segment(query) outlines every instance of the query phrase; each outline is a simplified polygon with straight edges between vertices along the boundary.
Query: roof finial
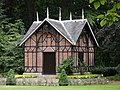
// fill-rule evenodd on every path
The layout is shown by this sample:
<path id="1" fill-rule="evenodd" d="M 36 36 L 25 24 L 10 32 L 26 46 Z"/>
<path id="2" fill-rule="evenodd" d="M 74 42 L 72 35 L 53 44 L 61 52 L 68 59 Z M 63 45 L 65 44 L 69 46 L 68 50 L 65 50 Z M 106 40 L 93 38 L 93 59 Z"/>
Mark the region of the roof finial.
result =
<path id="1" fill-rule="evenodd" d="M 84 9 L 82 7 L 82 19 L 84 19 Z"/>
<path id="2" fill-rule="evenodd" d="M 59 21 L 61 21 L 61 8 L 59 6 Z"/>
<path id="3" fill-rule="evenodd" d="M 72 20 L 72 13 L 70 11 L 70 20 Z"/>
<path id="4" fill-rule="evenodd" d="M 49 19 L 49 8 L 47 6 L 47 19 Z"/>
<path id="5" fill-rule="evenodd" d="M 37 17 L 37 21 L 38 23 L 39 19 L 38 11 L 36 13 Z"/>

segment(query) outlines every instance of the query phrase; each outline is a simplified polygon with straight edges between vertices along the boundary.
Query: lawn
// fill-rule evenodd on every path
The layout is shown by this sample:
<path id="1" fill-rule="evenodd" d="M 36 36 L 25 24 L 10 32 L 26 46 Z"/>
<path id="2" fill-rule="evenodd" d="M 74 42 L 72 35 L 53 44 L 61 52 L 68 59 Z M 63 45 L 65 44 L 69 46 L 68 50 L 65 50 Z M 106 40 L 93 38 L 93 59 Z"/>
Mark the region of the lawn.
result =
<path id="1" fill-rule="evenodd" d="M 0 90 L 120 90 L 120 85 L 118 84 L 111 84 L 113 85 L 109 84 L 111 85 L 94 85 L 80 86 L 0 86 Z"/>

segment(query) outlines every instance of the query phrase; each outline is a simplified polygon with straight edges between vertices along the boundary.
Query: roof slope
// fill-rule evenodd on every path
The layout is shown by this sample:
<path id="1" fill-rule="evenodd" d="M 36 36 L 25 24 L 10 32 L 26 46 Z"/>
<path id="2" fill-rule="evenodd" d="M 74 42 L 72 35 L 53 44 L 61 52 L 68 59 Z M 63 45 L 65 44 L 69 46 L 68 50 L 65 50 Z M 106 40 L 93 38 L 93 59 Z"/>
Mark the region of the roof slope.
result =
<path id="1" fill-rule="evenodd" d="M 86 21 L 87 20 L 82 19 L 84 20 L 69 20 L 63 21 L 63 23 L 66 29 L 72 38 L 73 43 L 76 44 L 77 41 L 80 35 L 80 34 L 82 31 L 85 25 Z"/>
<path id="2" fill-rule="evenodd" d="M 61 21 L 51 19 L 47 19 L 47 20 L 59 33 L 63 36 L 71 43 L 72 43 L 72 39 L 70 37 L 68 33 L 65 29 L 65 28 L 61 22 Z"/>
<path id="3" fill-rule="evenodd" d="M 76 43 L 86 23 L 87 23 L 89 27 L 93 37 L 95 41 L 97 46 L 99 46 L 97 41 L 91 28 L 87 20 L 87 19 L 70 20 L 58 21 L 59 20 L 49 19 L 44 19 L 43 21 L 35 22 L 33 22 L 33 23 L 24 37 L 19 44 L 20 47 L 34 32 L 46 21 L 52 26 L 64 37 L 73 45 L 76 45 Z"/>
<path id="4" fill-rule="evenodd" d="M 18 45 L 21 46 L 28 38 L 29 37 L 31 36 L 33 31 L 41 24 L 41 21 L 37 22 L 38 21 L 34 21 L 27 32 L 24 36 L 24 37 Z"/>

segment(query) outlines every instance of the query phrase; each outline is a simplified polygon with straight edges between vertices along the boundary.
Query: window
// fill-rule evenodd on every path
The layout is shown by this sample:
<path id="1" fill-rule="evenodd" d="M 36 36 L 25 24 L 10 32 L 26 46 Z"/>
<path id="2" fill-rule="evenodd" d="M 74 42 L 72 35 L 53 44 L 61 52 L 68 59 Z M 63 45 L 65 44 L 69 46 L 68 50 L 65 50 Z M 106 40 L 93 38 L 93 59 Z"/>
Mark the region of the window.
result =
<path id="1" fill-rule="evenodd" d="M 80 62 L 81 64 L 84 60 L 84 53 L 82 52 L 78 52 L 78 66 L 80 66 Z"/>

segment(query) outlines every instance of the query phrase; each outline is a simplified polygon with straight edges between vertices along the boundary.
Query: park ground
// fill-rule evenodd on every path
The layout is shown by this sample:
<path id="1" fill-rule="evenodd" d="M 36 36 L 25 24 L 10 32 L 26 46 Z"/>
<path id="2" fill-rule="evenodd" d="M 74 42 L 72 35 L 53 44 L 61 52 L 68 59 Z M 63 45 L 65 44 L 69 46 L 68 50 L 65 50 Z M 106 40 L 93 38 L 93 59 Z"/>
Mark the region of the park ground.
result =
<path id="1" fill-rule="evenodd" d="M 0 86 L 0 90 L 120 90 L 120 82 L 111 82 L 110 84 L 102 85 L 91 85 L 77 86 Z"/>

